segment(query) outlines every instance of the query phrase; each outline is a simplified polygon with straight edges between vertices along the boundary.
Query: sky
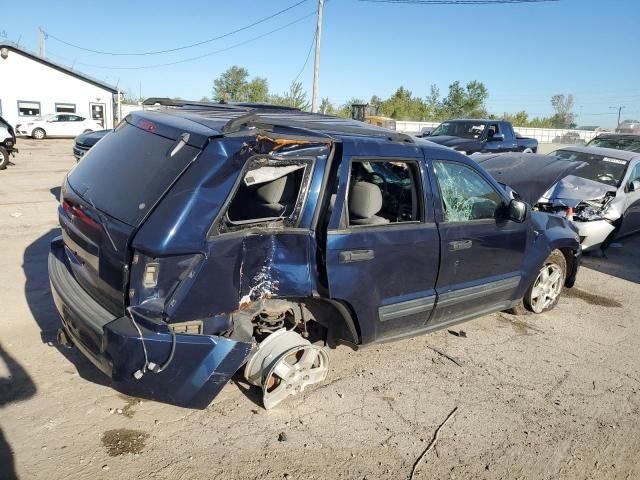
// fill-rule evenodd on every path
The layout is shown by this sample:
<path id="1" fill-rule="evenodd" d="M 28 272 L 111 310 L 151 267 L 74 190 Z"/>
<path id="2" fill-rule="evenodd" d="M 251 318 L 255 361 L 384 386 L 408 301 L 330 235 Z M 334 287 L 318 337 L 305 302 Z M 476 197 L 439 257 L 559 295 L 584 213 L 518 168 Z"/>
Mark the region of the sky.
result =
<path id="1" fill-rule="evenodd" d="M 574 95 L 579 125 L 616 126 L 619 105 L 624 107 L 622 118 L 640 118 L 640 0 L 560 0 L 556 2 L 507 5 L 417 5 L 364 2 L 359 0 L 327 0 L 325 5 L 320 64 L 319 94 L 337 106 L 354 97 L 367 100 L 374 94 L 386 99 L 401 85 L 420 97 L 427 96 L 433 83 L 445 94 L 451 82 L 479 80 L 489 88 L 488 111 L 497 114 L 525 110 L 532 116 L 552 115 L 550 96 L 561 93 Z M 92 53 L 66 45 L 60 40 L 93 50 L 115 53 L 138 53 L 172 49 L 224 35 L 296 4 L 301 0 L 217 0 L 76 2 L 67 0 L 30 0 L 26 9 L 23 2 L 5 1 L 0 19 L 0 36 L 33 51 L 38 51 L 38 26 L 51 35 L 45 40 L 46 57 L 143 97 L 156 96 L 195 99 L 211 95 L 213 80 L 233 64 L 247 68 L 252 76 L 267 77 L 271 93 L 283 93 L 296 77 L 311 95 L 313 76 L 313 50 L 305 64 L 314 37 L 316 0 L 306 1 L 284 13 L 251 28 L 195 47 L 157 55 L 120 56 Z"/>

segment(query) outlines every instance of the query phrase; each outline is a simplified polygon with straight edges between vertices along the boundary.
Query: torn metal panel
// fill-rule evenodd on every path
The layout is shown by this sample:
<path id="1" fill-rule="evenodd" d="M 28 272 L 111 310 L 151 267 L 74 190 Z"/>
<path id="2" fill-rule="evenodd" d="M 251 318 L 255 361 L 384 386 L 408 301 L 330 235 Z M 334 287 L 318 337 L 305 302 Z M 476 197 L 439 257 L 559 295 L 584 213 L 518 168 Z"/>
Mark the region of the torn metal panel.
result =
<path id="1" fill-rule="evenodd" d="M 238 307 L 242 308 L 259 299 L 266 299 L 276 297 L 305 297 L 311 294 L 308 259 L 309 244 L 308 237 L 302 234 L 291 234 L 283 233 L 267 235 L 251 235 L 243 238 L 240 251 L 238 294 Z"/>

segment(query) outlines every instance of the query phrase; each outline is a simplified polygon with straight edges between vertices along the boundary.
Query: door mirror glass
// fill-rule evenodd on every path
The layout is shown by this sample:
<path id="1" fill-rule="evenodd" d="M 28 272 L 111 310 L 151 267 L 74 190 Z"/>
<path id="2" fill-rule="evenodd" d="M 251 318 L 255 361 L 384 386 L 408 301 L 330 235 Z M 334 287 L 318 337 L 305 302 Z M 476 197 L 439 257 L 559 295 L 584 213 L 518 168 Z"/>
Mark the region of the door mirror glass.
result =
<path id="1" fill-rule="evenodd" d="M 493 142 L 497 142 L 504 141 L 504 135 L 502 134 L 497 133 L 487 139 L 489 140 L 487 141 Z"/>
<path id="2" fill-rule="evenodd" d="M 508 211 L 508 218 L 514 222 L 521 223 L 525 221 L 527 212 L 527 204 L 522 201 L 517 199 L 513 199 L 509 204 Z"/>

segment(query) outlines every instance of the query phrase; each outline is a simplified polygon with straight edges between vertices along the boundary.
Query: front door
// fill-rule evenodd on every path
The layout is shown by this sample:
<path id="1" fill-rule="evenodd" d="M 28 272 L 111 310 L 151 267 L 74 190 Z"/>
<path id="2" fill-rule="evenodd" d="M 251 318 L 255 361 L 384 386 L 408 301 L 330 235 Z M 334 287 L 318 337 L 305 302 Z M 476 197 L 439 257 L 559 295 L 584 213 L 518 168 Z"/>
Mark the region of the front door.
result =
<path id="1" fill-rule="evenodd" d="M 98 122 L 104 129 L 105 125 L 105 104 L 99 103 L 90 103 L 91 119 Z"/>
<path id="2" fill-rule="evenodd" d="M 408 334 L 424 326 L 433 309 L 439 257 L 438 232 L 434 220 L 432 206 L 427 202 L 429 181 L 421 150 L 400 144 L 386 151 L 382 158 L 379 151 L 363 157 L 363 143 L 357 147 L 357 158 L 351 144 L 345 142 L 342 163 L 339 168 L 339 183 L 327 234 L 326 262 L 330 297 L 344 303 L 355 313 L 360 329 L 362 343 Z"/>
<path id="3" fill-rule="evenodd" d="M 524 259 L 528 235 L 528 222 L 518 224 L 504 217 L 509 199 L 478 170 L 468 164 L 446 161 L 434 161 L 434 168 L 437 184 L 433 188 L 440 192 L 442 211 L 439 225 L 441 242 L 440 272 L 436 288 L 438 296 L 437 308 L 428 326 L 444 325 L 508 307 L 521 280 L 521 270 Z"/>

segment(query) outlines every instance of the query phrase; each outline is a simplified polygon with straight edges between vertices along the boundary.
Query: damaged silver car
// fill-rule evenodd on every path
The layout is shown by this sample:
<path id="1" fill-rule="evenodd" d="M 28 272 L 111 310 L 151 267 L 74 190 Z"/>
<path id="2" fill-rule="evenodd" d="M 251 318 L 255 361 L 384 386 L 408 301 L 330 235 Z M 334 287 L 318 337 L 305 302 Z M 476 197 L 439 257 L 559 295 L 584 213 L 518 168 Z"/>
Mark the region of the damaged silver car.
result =
<path id="1" fill-rule="evenodd" d="M 539 181 L 548 182 L 549 173 L 558 179 L 540 198 L 524 198 L 539 211 L 565 215 L 578 230 L 583 251 L 605 249 L 615 239 L 640 231 L 640 153 L 604 148 L 575 146 L 558 150 L 546 156 L 517 154 L 489 155 L 473 156 L 476 160 L 499 181 L 508 185 L 525 197 L 529 187 Z"/>

